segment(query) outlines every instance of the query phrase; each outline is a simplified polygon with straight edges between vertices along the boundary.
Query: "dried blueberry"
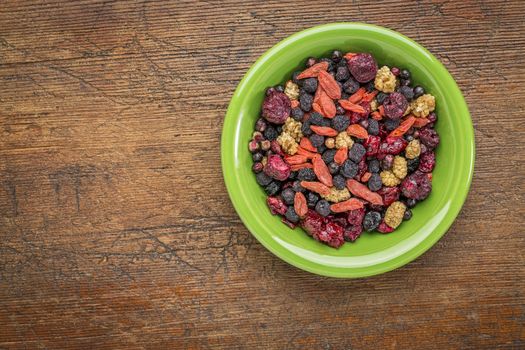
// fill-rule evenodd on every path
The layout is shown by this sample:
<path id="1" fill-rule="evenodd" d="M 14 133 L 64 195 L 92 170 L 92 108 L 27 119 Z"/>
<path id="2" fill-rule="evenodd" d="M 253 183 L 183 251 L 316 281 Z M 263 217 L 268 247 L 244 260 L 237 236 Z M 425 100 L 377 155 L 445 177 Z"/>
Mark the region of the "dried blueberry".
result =
<path id="1" fill-rule="evenodd" d="M 297 176 L 298 172 L 296 171 L 291 171 L 291 172 L 288 178 L 289 180 L 293 180 L 297 178 Z"/>
<path id="2" fill-rule="evenodd" d="M 257 172 L 256 179 L 257 183 L 261 186 L 265 186 L 269 185 L 272 181 L 272 178 L 263 172 L 259 172 L 258 174 Z"/>
<path id="3" fill-rule="evenodd" d="M 293 73 L 292 77 L 292 81 L 296 84 L 300 86 L 302 86 L 303 80 L 304 79 L 297 79 L 298 75 L 302 74 L 301 73 L 301 71 L 297 71 Z"/>
<path id="4" fill-rule="evenodd" d="M 296 192 L 304 192 L 307 190 L 301 186 L 300 183 L 300 179 L 298 180 L 293 182 L 292 187 L 292 189 Z M 299 179 L 299 176 L 298 177 Z"/>
<path id="5" fill-rule="evenodd" d="M 411 219 L 412 217 L 412 211 L 410 209 L 406 209 L 404 214 L 403 216 L 403 220 L 407 221 Z"/>
<path id="6" fill-rule="evenodd" d="M 339 175 L 337 175 L 333 177 L 333 183 L 335 187 L 339 190 L 341 190 L 345 188 L 346 186 L 346 180 L 343 176 Z"/>
<path id="7" fill-rule="evenodd" d="M 298 121 L 302 121 L 302 120 L 304 116 L 304 112 L 299 108 L 293 108 L 291 112 L 291 115 L 294 120 Z"/>
<path id="8" fill-rule="evenodd" d="M 411 75 L 409 71 L 405 69 L 402 69 L 399 74 L 399 78 L 402 79 L 410 79 Z"/>
<path id="9" fill-rule="evenodd" d="M 324 117 L 319 113 L 315 112 L 314 112 L 310 114 L 310 118 L 307 120 L 313 125 L 321 125 L 323 122 Z"/>
<path id="10" fill-rule="evenodd" d="M 412 82 L 411 83 L 411 79 L 400 79 L 400 86 L 410 86 Z"/>
<path id="11" fill-rule="evenodd" d="M 346 113 L 346 110 L 338 104 L 336 104 L 336 114 L 338 115 L 342 115 Z M 341 98 L 342 99 L 348 99 L 349 97 L 349 95 L 345 93 L 342 93 Z"/>
<path id="12" fill-rule="evenodd" d="M 317 148 L 317 152 L 321 154 L 325 152 L 328 149 L 324 143 L 323 141 L 323 144 L 318 147 Z"/>
<path id="13" fill-rule="evenodd" d="M 312 192 L 309 192 L 306 197 L 307 201 L 307 204 L 309 208 L 314 208 L 320 198 L 319 195 L 316 194 Z"/>
<path id="14" fill-rule="evenodd" d="M 308 136 L 312 135 L 313 131 L 311 130 L 310 125 L 311 125 L 309 121 L 304 121 L 306 122 L 303 122 L 301 127 L 301 131 L 304 136 Z"/>
<path id="15" fill-rule="evenodd" d="M 343 89 L 345 93 L 349 94 L 353 94 L 354 93 L 360 88 L 360 84 L 357 81 L 350 77 L 343 85 Z"/>
<path id="16" fill-rule="evenodd" d="M 278 181 L 274 181 L 265 187 L 265 191 L 267 195 L 272 196 L 278 193 L 280 189 L 280 184 Z"/>
<path id="17" fill-rule="evenodd" d="M 372 174 L 368 181 L 368 188 L 372 191 L 378 191 L 382 186 L 382 181 L 380 175 L 377 173 L 372 173 Z"/>
<path id="18" fill-rule="evenodd" d="M 386 117 L 392 119 L 396 119 L 402 117 L 408 106 L 408 102 L 404 95 L 398 92 L 393 92 L 384 100 L 383 104 L 384 112 Z"/>
<path id="19" fill-rule="evenodd" d="M 295 211 L 293 206 L 289 206 L 287 209 L 285 216 L 287 220 L 293 223 L 298 223 L 300 220 L 300 218 Z"/>
<path id="20" fill-rule="evenodd" d="M 348 67 L 352 75 L 357 81 L 361 83 L 365 83 L 375 78 L 378 69 L 377 64 L 373 56 L 367 53 L 359 53 L 348 59 Z"/>
<path id="21" fill-rule="evenodd" d="M 343 164 L 341 171 L 341 173 L 344 177 L 348 178 L 352 178 L 356 176 L 359 170 L 358 164 L 355 163 L 349 159 L 347 159 Z"/>
<path id="22" fill-rule="evenodd" d="M 406 199 L 405 203 L 408 208 L 413 208 L 417 204 L 417 200 L 416 199 L 412 199 L 408 198 L 410 199 Z"/>
<path id="23" fill-rule="evenodd" d="M 318 201 L 315 207 L 316 212 L 325 217 L 329 215 L 330 213 L 330 206 L 329 202 L 323 199 L 322 199 Z"/>
<path id="24" fill-rule="evenodd" d="M 374 136 L 379 134 L 379 123 L 377 120 L 370 118 L 368 120 L 368 126 L 367 130 L 369 134 L 370 135 L 374 135 Z"/>
<path id="25" fill-rule="evenodd" d="M 313 96 L 307 93 L 304 93 L 300 95 L 299 100 L 300 104 L 300 108 L 305 112 L 309 112 L 311 110 L 313 101 Z"/>
<path id="26" fill-rule="evenodd" d="M 308 79 L 304 79 L 303 82 L 302 89 L 304 89 L 304 91 L 310 94 L 314 94 L 316 91 L 318 86 L 318 82 L 316 78 L 306 78 Z"/>
<path id="27" fill-rule="evenodd" d="M 270 125 L 269 124 L 263 134 L 266 139 L 272 141 L 276 139 L 279 135 L 279 134 L 275 128 L 274 126 Z"/>
<path id="28" fill-rule="evenodd" d="M 378 227 L 381 222 L 381 215 L 379 212 L 375 211 L 369 211 L 365 216 L 363 220 L 363 227 L 366 231 L 370 232 L 374 230 Z"/>
<path id="29" fill-rule="evenodd" d="M 297 179 L 301 181 L 312 181 L 316 180 L 316 176 L 314 172 L 311 168 L 302 168 L 304 169 L 300 169 L 297 176 Z"/>
<path id="30" fill-rule="evenodd" d="M 425 94 L 425 91 L 423 87 L 419 86 L 415 86 L 414 89 L 414 98 L 417 98 Z"/>
<path id="31" fill-rule="evenodd" d="M 348 117 L 344 115 L 336 115 L 331 121 L 331 127 L 336 130 L 340 132 L 346 130 L 350 123 L 350 121 Z"/>
<path id="32" fill-rule="evenodd" d="M 380 163 L 377 159 L 373 159 L 368 162 L 368 170 L 372 173 L 376 173 L 380 172 Z"/>
<path id="33" fill-rule="evenodd" d="M 327 62 L 329 65 L 327 71 L 329 72 L 333 72 L 335 67 L 335 64 L 333 60 L 325 57 L 320 59 L 319 62 Z"/>
<path id="34" fill-rule="evenodd" d="M 365 84 L 365 88 L 367 92 L 371 92 L 374 91 L 375 87 L 375 84 L 373 80 Z"/>
<path id="35" fill-rule="evenodd" d="M 332 162 L 328 164 L 328 167 L 330 174 L 334 175 L 338 173 L 340 169 L 340 165 L 335 162 Z"/>
<path id="36" fill-rule="evenodd" d="M 411 101 L 414 97 L 414 91 L 411 87 L 407 86 L 401 86 L 398 91 L 405 96 L 405 98 L 409 101 Z"/>
<path id="37" fill-rule="evenodd" d="M 350 77 L 350 73 L 347 67 L 343 66 L 339 66 L 336 71 L 335 78 L 338 81 L 345 81 Z"/>
<path id="38" fill-rule="evenodd" d="M 311 143 L 314 147 L 319 147 L 324 144 L 324 137 L 320 135 L 316 134 L 312 134 L 309 138 L 309 139 Z"/>
<path id="39" fill-rule="evenodd" d="M 363 158 L 366 153 L 366 149 L 363 145 L 358 143 L 354 143 L 352 147 L 350 149 L 348 154 L 348 158 L 354 162 L 358 163 Z"/>
<path id="40" fill-rule="evenodd" d="M 376 100 L 380 106 L 381 105 L 382 105 L 384 101 L 388 96 L 388 94 L 381 92 L 379 92 L 376 96 Z"/>
<path id="41" fill-rule="evenodd" d="M 334 149 L 328 149 L 322 154 L 322 158 L 326 165 L 334 161 L 334 157 L 336 152 L 338 152 Z"/>
<path id="42" fill-rule="evenodd" d="M 400 119 L 386 119 L 384 123 L 385 129 L 390 132 L 397 128 L 400 124 Z"/>
<path id="43" fill-rule="evenodd" d="M 290 205 L 291 205 L 294 203 L 294 199 L 295 193 L 292 188 L 288 187 L 289 188 L 285 188 L 281 193 L 281 196 L 285 204 Z"/>
<path id="44" fill-rule="evenodd" d="M 340 62 L 343 57 L 343 53 L 339 50 L 334 50 L 332 53 L 331 57 L 334 62 Z"/>

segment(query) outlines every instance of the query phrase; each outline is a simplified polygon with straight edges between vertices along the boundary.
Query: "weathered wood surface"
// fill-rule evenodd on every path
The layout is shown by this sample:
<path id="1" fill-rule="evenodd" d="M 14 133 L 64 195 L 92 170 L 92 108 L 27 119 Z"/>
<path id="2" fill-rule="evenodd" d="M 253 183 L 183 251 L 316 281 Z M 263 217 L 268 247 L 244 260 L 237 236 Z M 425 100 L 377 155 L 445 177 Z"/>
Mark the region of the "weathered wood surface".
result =
<path id="1" fill-rule="evenodd" d="M 230 1 L 115 2 L 111 1 L 3 1 L 0 16 L 0 349 L 228 348 L 327 349 L 525 349 L 524 177 L 525 99 L 525 1 L 320 2 L 311 0 L 299 5 L 284 2 Z M 461 214 L 446 236 L 435 247 L 411 264 L 388 274 L 362 280 L 337 280 L 318 277 L 291 267 L 264 249 L 245 229 L 230 204 L 220 173 L 219 140 L 224 114 L 236 84 L 255 59 L 276 42 L 297 31 L 320 23 L 355 20 L 387 26 L 414 38 L 440 58 L 460 84 L 471 110 L 477 143 L 476 168 L 472 188 Z"/>

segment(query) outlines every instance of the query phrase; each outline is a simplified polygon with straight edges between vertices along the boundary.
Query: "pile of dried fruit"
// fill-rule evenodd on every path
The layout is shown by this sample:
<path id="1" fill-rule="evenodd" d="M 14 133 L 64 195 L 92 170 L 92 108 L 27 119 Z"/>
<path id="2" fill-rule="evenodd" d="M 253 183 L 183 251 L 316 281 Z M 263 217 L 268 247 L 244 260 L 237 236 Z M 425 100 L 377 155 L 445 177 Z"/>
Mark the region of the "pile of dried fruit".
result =
<path id="1" fill-rule="evenodd" d="M 440 140 L 434 126 L 436 121 L 434 96 L 427 94 L 421 85 L 413 87 L 409 70 L 384 66 L 379 68 L 374 58 L 368 53 L 349 53 L 345 55 L 335 50 L 330 58 L 308 58 L 305 71 L 294 73 L 292 78 L 284 86 L 268 87 L 262 107 L 262 117 L 257 120 L 249 147 L 254 163 L 252 168 L 258 182 L 268 194 L 267 203 L 272 213 L 281 215 L 284 223 L 293 228 L 298 225 L 316 240 L 337 248 L 347 241 L 355 241 L 363 231 L 389 233 L 412 216 L 411 208 L 428 196 L 431 190 L 432 171 L 435 165 L 435 150 Z"/>

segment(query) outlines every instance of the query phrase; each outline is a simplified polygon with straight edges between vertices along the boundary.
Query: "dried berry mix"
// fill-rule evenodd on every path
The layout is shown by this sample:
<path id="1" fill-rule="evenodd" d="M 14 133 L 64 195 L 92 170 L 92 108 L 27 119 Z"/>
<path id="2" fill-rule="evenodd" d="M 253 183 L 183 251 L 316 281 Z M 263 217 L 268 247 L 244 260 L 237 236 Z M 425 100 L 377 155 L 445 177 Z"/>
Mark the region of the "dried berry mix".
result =
<path id="1" fill-rule="evenodd" d="M 257 182 L 267 194 L 267 204 L 272 214 L 281 216 L 283 222 L 292 228 L 299 226 L 314 239 L 335 248 L 340 247 L 346 241 L 353 242 L 366 232 L 390 233 L 413 215 L 412 208 L 429 196 L 432 188 L 432 172 L 436 164 L 436 149 L 441 141 L 434 127 L 437 120 L 435 111 L 436 99 L 421 86 L 412 86 L 410 70 L 378 64 L 370 53 L 346 53 L 336 50 L 328 58 L 307 58 L 304 70 L 296 72 L 283 85 L 267 88 L 261 110 L 261 117 L 256 121 L 253 134 L 248 146 L 253 162 L 252 168 Z"/>

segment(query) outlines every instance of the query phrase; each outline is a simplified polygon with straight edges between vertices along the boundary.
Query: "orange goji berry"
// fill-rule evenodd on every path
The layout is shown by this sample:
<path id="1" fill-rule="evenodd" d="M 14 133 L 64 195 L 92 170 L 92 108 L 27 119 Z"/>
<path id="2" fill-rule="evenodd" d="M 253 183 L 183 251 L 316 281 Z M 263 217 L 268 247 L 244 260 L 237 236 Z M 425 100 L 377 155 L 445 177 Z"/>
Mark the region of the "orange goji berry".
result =
<path id="1" fill-rule="evenodd" d="M 382 116 L 378 111 L 375 111 L 371 113 L 371 117 L 376 120 L 382 120 L 383 117 Z"/>
<path id="2" fill-rule="evenodd" d="M 379 205 L 383 205 L 383 201 L 381 196 L 377 193 L 370 191 L 367 186 L 353 179 L 347 179 L 346 184 L 348 189 L 353 195 L 364 199 L 373 204 Z"/>
<path id="3" fill-rule="evenodd" d="M 363 208 L 365 204 L 361 201 L 355 198 L 350 198 L 348 200 L 333 204 L 330 206 L 330 210 L 335 213 L 340 213 L 353 210 Z"/>
<path id="4" fill-rule="evenodd" d="M 317 153 L 314 153 L 306 150 L 300 146 L 299 146 L 297 150 L 297 154 L 305 156 L 309 159 L 311 159 L 316 156 Z"/>
<path id="5" fill-rule="evenodd" d="M 310 181 L 302 181 L 301 180 L 300 185 L 306 189 L 320 194 L 325 196 L 330 194 L 330 188 L 320 182 Z"/>
<path id="6" fill-rule="evenodd" d="M 297 215 L 301 217 L 303 217 L 307 214 L 308 210 L 307 202 L 305 197 L 303 193 L 299 192 L 295 192 L 294 203 L 294 209 Z"/>
<path id="7" fill-rule="evenodd" d="M 363 87 L 361 87 L 353 94 L 348 98 L 348 101 L 355 104 L 361 100 L 366 91 L 367 90 Z"/>
<path id="8" fill-rule="evenodd" d="M 304 149 L 308 151 L 315 152 L 317 152 L 317 149 L 313 146 L 308 138 L 304 137 L 302 137 L 299 145 Z"/>
<path id="9" fill-rule="evenodd" d="M 333 118 L 336 114 L 336 107 L 334 101 L 329 97 L 327 93 L 323 90 L 320 95 L 319 102 L 322 111 L 322 115 L 328 118 Z"/>
<path id="10" fill-rule="evenodd" d="M 367 130 L 362 127 L 361 125 L 357 124 L 352 124 L 346 130 L 349 135 L 362 139 L 366 139 L 368 138 L 368 134 Z"/>
<path id="11" fill-rule="evenodd" d="M 406 133 L 412 126 L 415 122 L 416 118 L 413 116 L 409 116 L 408 118 L 404 120 L 401 124 L 388 135 L 388 137 L 400 137 Z"/>
<path id="12" fill-rule="evenodd" d="M 415 127 L 420 128 L 430 123 L 430 120 L 427 118 L 416 118 L 413 125 Z"/>
<path id="13" fill-rule="evenodd" d="M 368 102 L 372 101 L 376 95 L 377 95 L 379 91 L 377 90 L 373 90 L 375 91 L 369 92 L 364 94 L 361 101 Z"/>
<path id="14" fill-rule="evenodd" d="M 312 159 L 313 168 L 314 172 L 319 180 L 320 182 L 329 187 L 333 186 L 332 176 L 330 173 L 328 168 L 320 155 L 318 155 Z"/>
<path id="15" fill-rule="evenodd" d="M 361 178 L 361 182 L 363 182 L 363 183 L 368 181 L 370 178 L 372 174 L 369 172 L 365 172 Z"/>
<path id="16" fill-rule="evenodd" d="M 366 111 L 362 106 L 355 104 L 347 100 L 339 100 L 339 104 L 346 110 L 347 110 L 358 113 L 365 113 Z"/>
<path id="17" fill-rule="evenodd" d="M 336 81 L 333 76 L 328 73 L 325 71 L 320 71 L 317 77 L 320 85 L 327 95 L 332 99 L 340 99 L 341 97 L 341 89 Z"/>
<path id="18" fill-rule="evenodd" d="M 317 77 L 320 71 L 325 71 L 327 70 L 329 65 L 328 62 L 323 61 L 315 64 L 305 70 L 297 76 L 297 79 L 303 79 L 308 78 Z"/>
<path id="19" fill-rule="evenodd" d="M 329 127 L 318 126 L 316 125 L 311 125 L 310 127 L 312 131 L 319 135 L 333 137 L 338 135 L 338 133 L 336 130 Z"/>
<path id="20" fill-rule="evenodd" d="M 291 169 L 292 171 L 296 171 L 305 168 L 313 168 L 313 165 L 310 163 L 302 163 L 304 164 L 291 165 Z"/>
<path id="21" fill-rule="evenodd" d="M 348 149 L 347 147 L 343 147 L 339 149 L 338 149 L 335 154 L 334 156 L 334 160 L 337 164 L 341 165 L 342 164 L 347 160 L 348 156 Z"/>
<path id="22" fill-rule="evenodd" d="M 384 113 L 384 109 L 383 105 L 380 105 L 378 108 L 378 112 L 379 112 L 381 116 L 382 116 L 386 115 Z"/>
<path id="23" fill-rule="evenodd" d="M 357 55 L 356 53 L 349 53 L 351 52 L 347 53 L 344 56 L 344 58 L 348 60 Z"/>
<path id="24" fill-rule="evenodd" d="M 307 162 L 308 158 L 306 156 L 297 154 L 296 155 L 290 156 L 286 156 L 285 159 L 286 162 L 291 165 L 301 164 Z"/>

